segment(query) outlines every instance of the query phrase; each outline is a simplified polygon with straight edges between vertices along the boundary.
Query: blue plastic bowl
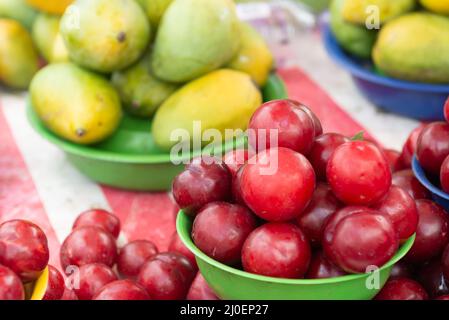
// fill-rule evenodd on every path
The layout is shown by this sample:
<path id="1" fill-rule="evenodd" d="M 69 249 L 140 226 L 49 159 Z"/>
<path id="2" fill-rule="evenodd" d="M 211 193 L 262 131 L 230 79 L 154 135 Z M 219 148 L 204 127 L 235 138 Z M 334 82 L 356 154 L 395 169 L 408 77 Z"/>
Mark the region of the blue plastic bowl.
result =
<path id="1" fill-rule="evenodd" d="M 449 212 L 449 194 L 445 193 L 444 191 L 437 187 L 428 179 L 424 170 L 421 166 L 418 160 L 415 155 L 412 162 L 412 167 L 414 174 L 419 181 L 431 194 L 433 200 L 440 205 Z"/>
<path id="2" fill-rule="evenodd" d="M 324 26 L 323 35 L 325 47 L 331 57 L 351 74 L 354 82 L 363 95 L 378 107 L 387 111 L 411 118 L 427 121 L 444 120 L 443 106 L 449 94 L 449 85 L 442 85 L 425 83 L 409 82 L 383 76 L 375 73 L 372 62 L 356 58 L 348 54 L 341 48 L 328 25 Z"/>

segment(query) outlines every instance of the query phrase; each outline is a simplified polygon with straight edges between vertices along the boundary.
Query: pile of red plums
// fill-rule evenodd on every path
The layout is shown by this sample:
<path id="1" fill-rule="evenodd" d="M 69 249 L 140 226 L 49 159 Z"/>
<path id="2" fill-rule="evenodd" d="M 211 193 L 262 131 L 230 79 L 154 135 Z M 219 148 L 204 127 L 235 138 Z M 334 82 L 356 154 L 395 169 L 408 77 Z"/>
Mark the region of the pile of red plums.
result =
<path id="1" fill-rule="evenodd" d="M 374 266 L 381 267 L 393 257 L 401 244 L 416 233 L 416 241 L 404 260 L 395 266 L 391 278 L 377 299 L 422 299 L 438 297 L 449 293 L 444 276 L 449 280 L 449 248 L 442 254 L 449 241 L 449 217 L 443 208 L 429 200 L 428 192 L 413 175 L 410 165 L 417 146 L 418 129 L 412 132 L 401 153 L 381 148 L 377 143 L 363 139 L 363 133 L 350 138 L 337 133 L 324 133 L 319 120 L 310 109 L 293 100 L 275 100 L 262 105 L 251 118 L 249 126 L 249 150 L 234 150 L 219 158 L 204 155 L 191 161 L 173 182 L 173 195 L 180 208 L 194 220 L 191 235 L 196 246 L 208 256 L 224 264 L 252 273 L 266 276 L 293 279 L 303 278 L 310 279 L 337 277 L 348 274 L 365 272 Z M 273 130 L 277 139 L 271 139 Z"/>

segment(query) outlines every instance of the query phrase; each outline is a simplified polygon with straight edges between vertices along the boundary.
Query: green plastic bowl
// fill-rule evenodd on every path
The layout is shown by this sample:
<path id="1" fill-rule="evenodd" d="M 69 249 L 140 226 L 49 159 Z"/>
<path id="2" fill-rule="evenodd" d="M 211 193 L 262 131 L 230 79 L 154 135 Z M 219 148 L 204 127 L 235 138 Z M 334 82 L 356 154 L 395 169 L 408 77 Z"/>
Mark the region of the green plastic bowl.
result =
<path id="1" fill-rule="evenodd" d="M 171 189 L 172 179 L 184 169 L 184 164 L 176 165 L 170 161 L 170 154 L 162 151 L 155 145 L 151 132 L 152 121 L 133 117 L 125 115 L 120 127 L 112 137 L 101 143 L 93 146 L 79 145 L 63 139 L 54 134 L 45 127 L 29 103 L 27 110 L 28 118 L 33 128 L 43 137 L 64 151 L 69 161 L 81 172 L 92 180 L 102 184 L 125 189 L 143 191 L 162 191 Z M 287 98 L 286 88 L 282 80 L 276 75 L 272 73 L 263 91 L 264 101 Z M 227 143 L 215 148 L 215 152 L 225 152 L 235 147 L 243 147 L 246 139 L 241 138 Z M 197 152 L 180 159 L 185 161 L 202 153 Z"/>
<path id="2" fill-rule="evenodd" d="M 366 284 L 372 284 L 373 274 L 357 274 L 325 279 L 285 279 L 262 276 L 249 273 L 227 266 L 212 259 L 198 249 L 194 244 L 191 238 L 192 219 L 180 210 L 177 219 L 177 231 L 184 244 L 195 254 L 199 269 L 209 285 L 219 297 L 225 300 L 371 300 L 381 289 L 370 289 Z M 400 248 L 393 258 L 378 271 L 379 288 L 383 287 L 390 275 L 393 265 L 406 255 L 412 246 L 416 235 L 412 235 Z"/>

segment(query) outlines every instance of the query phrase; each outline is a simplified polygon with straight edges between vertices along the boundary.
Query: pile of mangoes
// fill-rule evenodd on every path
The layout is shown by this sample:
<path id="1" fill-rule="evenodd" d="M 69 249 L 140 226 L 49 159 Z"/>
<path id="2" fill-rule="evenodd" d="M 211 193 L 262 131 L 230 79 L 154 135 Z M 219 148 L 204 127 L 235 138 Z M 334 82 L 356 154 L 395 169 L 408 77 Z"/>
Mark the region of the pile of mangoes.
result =
<path id="1" fill-rule="evenodd" d="M 382 74 L 395 78 L 411 81 L 433 83 L 449 83 L 449 0 L 333 0 L 331 7 L 331 28 L 337 40 L 346 51 L 355 56 L 364 59 L 372 59 L 377 71 Z M 379 18 L 379 29 L 373 28 L 376 16 Z"/>
<path id="2" fill-rule="evenodd" d="M 238 19 L 234 0 L 77 0 L 73 1 L 45 0 L 0 0 L 0 22 L 0 82 L 14 88 L 29 88 L 33 109 L 47 128 L 60 137 L 78 144 L 95 144 L 108 138 L 119 128 L 124 112 L 134 116 L 153 120 L 152 131 L 155 142 L 162 150 L 167 150 L 180 141 L 172 141 L 172 132 L 182 128 L 191 135 L 187 139 L 194 139 L 193 121 L 201 121 L 201 132 L 210 129 L 218 129 L 223 135 L 226 129 L 245 129 L 251 115 L 262 102 L 260 87 L 264 86 L 273 67 L 273 57 L 262 36 L 252 27 Z M 39 56 L 49 63 L 39 71 Z"/>

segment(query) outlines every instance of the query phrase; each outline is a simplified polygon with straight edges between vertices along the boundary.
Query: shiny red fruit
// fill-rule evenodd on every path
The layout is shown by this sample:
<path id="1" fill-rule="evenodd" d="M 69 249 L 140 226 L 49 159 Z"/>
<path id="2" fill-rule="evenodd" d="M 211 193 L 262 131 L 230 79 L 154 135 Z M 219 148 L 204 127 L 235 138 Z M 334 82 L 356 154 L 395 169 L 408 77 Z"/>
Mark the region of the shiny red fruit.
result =
<path id="1" fill-rule="evenodd" d="M 444 115 L 447 122 L 449 122 L 449 98 L 448 98 L 445 103 L 444 108 Z"/>
<path id="2" fill-rule="evenodd" d="M 258 228 L 251 233 L 245 242 L 242 252 L 242 262 L 244 270 L 251 273 L 274 277 L 285 278 L 299 278 L 303 277 L 308 268 L 311 256 L 311 250 L 307 239 L 304 234 L 299 228 L 292 224 L 286 223 L 268 223 Z"/>
<path id="3" fill-rule="evenodd" d="M 449 300 L 449 295 L 443 295 L 441 296 L 440 296 L 434 299 L 437 300 Z"/>
<path id="4" fill-rule="evenodd" d="M 48 273 L 49 271 L 47 287 L 45 293 L 45 294 L 42 300 L 60 300 L 62 297 L 64 293 L 65 288 L 65 284 L 64 279 L 60 272 L 54 267 L 50 265 L 48 265 Z"/>
<path id="5" fill-rule="evenodd" d="M 117 256 L 117 249 L 115 240 L 111 234 L 98 227 L 81 227 L 72 231 L 72 233 L 66 238 L 61 247 L 60 254 L 61 265 L 64 270 L 69 266 L 80 266 L 93 263 L 102 263 L 110 267 L 112 267 L 116 260 Z"/>
<path id="6" fill-rule="evenodd" d="M 199 212 L 194 221 L 192 231 L 192 238 L 195 244 L 200 250 L 213 259 L 225 264 L 234 265 L 240 261 L 242 247 L 247 237 L 256 227 L 256 220 L 252 213 L 245 207 L 238 205 L 221 202 L 215 202 L 206 206 Z"/>
<path id="7" fill-rule="evenodd" d="M 71 275 L 71 281 L 74 285 L 73 289 L 79 300 L 90 300 L 107 284 L 117 280 L 117 277 L 111 268 L 103 264 L 98 263 L 89 264 L 83 265 L 79 268 L 79 271 Z"/>
<path id="8" fill-rule="evenodd" d="M 20 277 L 23 282 L 29 282 L 37 279 L 48 263 L 49 259 L 49 252 L 47 239 L 43 231 L 36 225 L 30 222 L 23 220 L 11 220 L 0 225 L 0 264 L 9 268 Z"/>
<path id="9" fill-rule="evenodd" d="M 399 244 L 396 233 L 392 224 L 388 219 L 381 215 L 367 211 L 365 212 L 355 213 L 344 218 L 337 224 L 333 233 L 332 240 L 324 243 L 325 254 L 330 258 L 332 262 L 347 272 L 352 273 L 361 273 L 366 272 L 368 267 L 373 266 L 381 267 L 393 257 L 397 250 Z"/>
<path id="10" fill-rule="evenodd" d="M 159 300 L 180 300 L 185 299 L 191 284 L 196 274 L 196 270 L 192 267 L 187 259 L 181 255 L 176 253 L 163 253 L 157 255 L 145 263 L 142 267 L 137 279 L 138 284 L 142 286 L 148 293 L 152 299 Z"/>
<path id="11" fill-rule="evenodd" d="M 225 165 L 219 162 L 222 160 L 204 156 L 193 159 L 191 163 L 186 166 L 185 170 L 174 179 L 172 191 L 174 198 L 181 209 L 188 215 L 193 216 L 205 205 L 211 202 L 218 201 L 225 201 L 231 198 L 231 187 L 232 179 L 231 174 Z"/>
<path id="12" fill-rule="evenodd" d="M 101 228 L 110 233 L 116 238 L 118 238 L 120 231 L 120 221 L 117 216 L 105 210 L 99 209 L 94 209 L 81 213 L 75 221 L 73 227 L 73 229 L 84 226 L 93 226 Z"/>
<path id="13" fill-rule="evenodd" d="M 239 169 L 248 161 L 249 157 L 249 151 L 245 149 L 236 149 L 238 150 L 234 150 L 230 151 L 223 156 L 223 161 L 227 167 L 232 176 L 234 177 Z"/>
<path id="14" fill-rule="evenodd" d="M 420 164 L 427 173 L 434 176 L 438 176 L 440 172 L 440 167 L 444 160 L 449 154 L 449 124 L 445 122 L 435 122 L 426 126 L 422 131 L 418 139 L 416 155 Z"/>
<path id="15" fill-rule="evenodd" d="M 315 171 L 317 178 L 322 181 L 327 181 L 326 173 L 327 165 L 330 158 L 333 152 L 341 145 L 345 143 L 350 141 L 350 139 L 340 134 L 336 133 L 326 133 L 316 138 L 311 150 L 308 156 L 308 158 Z"/>
<path id="16" fill-rule="evenodd" d="M 25 300 L 25 295 L 24 288 L 22 284 L 21 279 L 9 268 L 0 264 L 0 300 Z"/>
<path id="17" fill-rule="evenodd" d="M 317 251 L 313 256 L 308 270 L 305 278 L 310 279 L 316 279 L 333 278 L 342 276 L 347 274 L 342 269 L 338 267 L 334 264 L 326 257 L 322 251 Z"/>
<path id="18" fill-rule="evenodd" d="M 415 154 L 417 147 L 417 142 L 420 134 L 425 126 L 426 125 L 420 125 L 420 126 L 414 129 L 410 134 L 406 142 L 403 147 L 401 154 L 400 160 L 404 168 L 404 169 L 409 168 L 411 168 L 412 159 Z"/>
<path id="19" fill-rule="evenodd" d="M 412 198 L 416 200 L 421 199 L 426 199 L 430 198 L 430 194 L 428 190 L 416 179 L 412 170 L 406 169 L 408 170 L 402 170 L 394 173 L 392 179 L 392 183 L 406 191 Z"/>
<path id="20" fill-rule="evenodd" d="M 383 151 L 388 162 L 390 167 L 391 172 L 393 173 L 397 171 L 402 170 L 404 167 L 400 158 L 400 154 L 401 155 L 398 151 L 389 149 L 384 149 Z"/>
<path id="21" fill-rule="evenodd" d="M 209 286 L 204 278 L 201 274 L 199 271 L 191 286 L 187 295 L 187 300 L 220 300 L 215 294 Z"/>
<path id="22" fill-rule="evenodd" d="M 328 185 L 324 183 L 319 183 L 314 193 L 311 201 L 307 207 L 297 220 L 300 228 L 311 242 L 312 246 L 319 246 L 323 235 L 325 221 L 343 205 L 340 202 L 335 196 Z"/>
<path id="23" fill-rule="evenodd" d="M 404 278 L 389 280 L 375 298 L 375 300 L 428 300 L 428 295 L 423 287 L 418 283 L 410 279 Z"/>
<path id="24" fill-rule="evenodd" d="M 449 283 L 449 245 L 447 245 L 443 253 L 441 260 L 441 264 L 443 272 L 444 275 L 447 282 Z"/>
<path id="25" fill-rule="evenodd" d="M 299 216 L 306 207 L 312 198 L 315 187 L 315 175 L 312 167 L 308 161 L 303 155 L 286 148 L 275 148 L 263 151 L 256 156 L 250 159 L 248 164 L 244 166 L 240 179 L 240 187 L 242 198 L 249 208 L 258 216 L 268 221 L 288 221 Z"/>
<path id="26" fill-rule="evenodd" d="M 312 147 L 315 135 L 315 124 L 313 120 L 304 110 L 299 107 L 297 103 L 290 100 L 274 100 L 264 104 L 256 110 L 251 119 L 249 125 L 250 132 L 249 137 L 249 142 L 253 149 L 259 152 L 263 150 L 275 147 L 284 147 L 306 155 Z M 271 139 L 275 138 L 272 134 L 273 129 L 277 131 L 277 144 L 273 145 Z"/>
<path id="27" fill-rule="evenodd" d="M 149 259 L 155 256 L 158 252 L 158 250 L 154 243 L 146 240 L 137 240 L 127 244 L 121 249 L 119 254 L 117 258 L 117 269 L 120 274 L 124 277 L 135 278 L 138 274 L 143 264 Z"/>
<path id="28" fill-rule="evenodd" d="M 407 261 L 415 263 L 422 263 L 440 255 L 449 241 L 449 215 L 441 206 L 429 200 L 417 200 L 416 204 L 419 216 L 419 220 L 417 229 L 415 242 L 406 257 Z"/>
<path id="29" fill-rule="evenodd" d="M 151 299 L 147 292 L 140 286 L 134 282 L 130 280 L 118 280 L 108 284 L 101 289 L 95 296 L 92 300 L 151 300 Z"/>
<path id="30" fill-rule="evenodd" d="M 289 100 L 296 105 L 302 110 L 309 115 L 309 116 L 312 120 L 314 125 L 315 138 L 316 137 L 322 134 L 323 132 L 322 124 L 316 114 L 308 107 L 296 101 L 292 100 Z"/>
<path id="31" fill-rule="evenodd" d="M 388 279 L 407 278 L 411 278 L 413 274 L 413 272 L 411 266 L 407 264 L 407 263 L 403 261 L 398 261 L 393 267 L 391 271 L 390 278 Z"/>
<path id="32" fill-rule="evenodd" d="M 243 165 L 237 172 L 235 176 L 233 177 L 232 182 L 232 195 L 233 201 L 234 203 L 246 206 L 246 205 L 242 197 L 242 194 L 240 184 L 242 174 L 244 167 Z"/>
<path id="33" fill-rule="evenodd" d="M 176 230 L 172 236 L 168 249 L 169 252 L 175 252 L 180 254 L 187 258 L 193 267 L 197 268 L 197 264 L 195 256 L 185 245 L 180 238 Z"/>
<path id="34" fill-rule="evenodd" d="M 432 298 L 443 295 L 449 294 L 449 289 L 445 280 L 444 274 L 443 273 L 443 269 L 439 258 L 436 260 L 432 261 L 419 270 L 417 275 L 417 279 L 423 286 Z"/>
<path id="35" fill-rule="evenodd" d="M 405 240 L 412 236 L 416 231 L 418 224 L 418 213 L 414 199 L 405 191 L 403 189 L 396 186 L 392 186 L 384 199 L 379 202 L 374 208 L 378 210 L 382 214 L 391 220 L 400 240 Z"/>
<path id="36" fill-rule="evenodd" d="M 63 295 L 60 300 L 79 300 L 74 291 L 73 290 L 66 287 L 65 288 Z"/>
<path id="37" fill-rule="evenodd" d="M 340 200 L 349 205 L 370 205 L 374 204 L 383 198 L 388 191 L 391 185 L 391 172 L 388 164 L 382 151 L 372 143 L 364 141 L 352 141 L 342 145 L 335 150 L 329 160 L 327 168 L 327 176 L 329 184 L 335 194 Z"/>
<path id="38" fill-rule="evenodd" d="M 440 171 L 440 180 L 441 186 L 444 191 L 444 192 L 449 193 L 449 156 L 447 157 L 446 157 L 442 164 Z"/>

